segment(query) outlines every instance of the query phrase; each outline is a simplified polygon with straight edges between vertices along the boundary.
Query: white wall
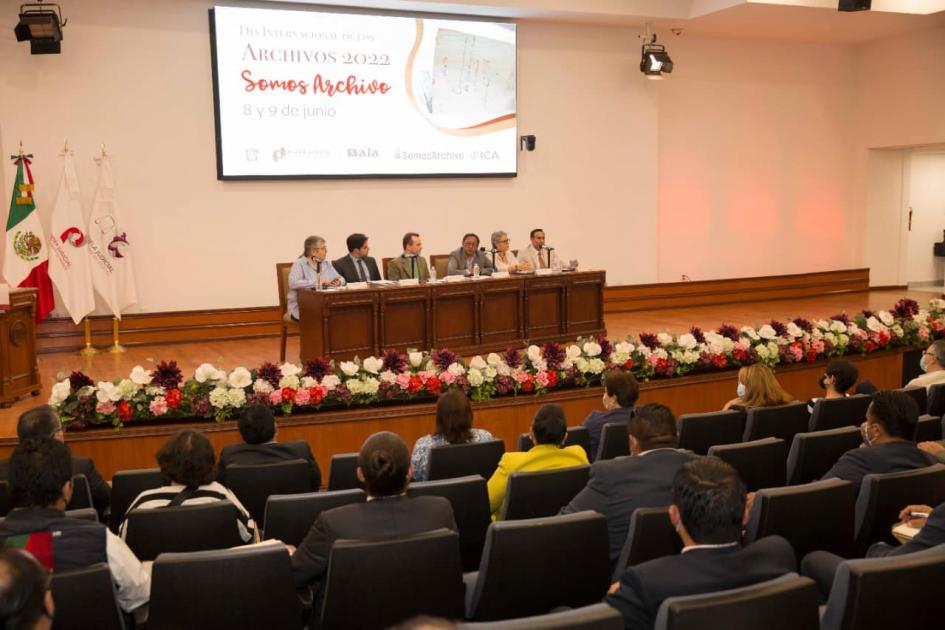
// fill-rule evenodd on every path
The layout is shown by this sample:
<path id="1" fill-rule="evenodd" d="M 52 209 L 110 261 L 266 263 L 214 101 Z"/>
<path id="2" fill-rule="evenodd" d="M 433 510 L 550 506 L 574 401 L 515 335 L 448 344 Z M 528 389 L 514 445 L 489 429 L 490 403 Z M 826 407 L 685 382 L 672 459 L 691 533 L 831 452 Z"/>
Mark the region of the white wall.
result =
<path id="1" fill-rule="evenodd" d="M 945 153 L 913 152 L 910 157 L 910 179 L 908 205 L 912 210 L 912 224 L 908 236 L 906 278 L 908 282 L 936 282 L 941 285 L 945 276 L 945 259 L 933 256 L 933 243 L 942 241 L 945 228 Z"/>

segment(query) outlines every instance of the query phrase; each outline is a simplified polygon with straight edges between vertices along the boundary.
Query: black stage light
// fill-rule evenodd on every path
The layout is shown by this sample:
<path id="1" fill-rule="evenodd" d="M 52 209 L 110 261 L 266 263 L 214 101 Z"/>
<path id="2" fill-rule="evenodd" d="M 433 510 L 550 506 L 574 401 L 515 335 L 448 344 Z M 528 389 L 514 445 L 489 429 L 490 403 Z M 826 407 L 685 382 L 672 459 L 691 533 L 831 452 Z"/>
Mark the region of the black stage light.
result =
<path id="1" fill-rule="evenodd" d="M 663 45 L 656 44 L 656 35 L 654 34 L 649 42 L 642 45 L 642 56 L 640 64 L 640 71 L 649 79 L 661 79 L 664 73 L 671 73 L 673 70 L 673 63 Z"/>
<path id="2" fill-rule="evenodd" d="M 839 0 L 838 10 L 842 12 L 849 12 L 869 10 L 871 9 L 871 0 Z"/>
<path id="3" fill-rule="evenodd" d="M 38 3 L 21 5 L 18 24 L 14 28 L 17 41 L 30 41 L 31 49 L 31 54 L 57 54 L 61 53 L 62 28 L 67 22 L 61 18 L 61 8 L 57 5 L 46 5 Z"/>

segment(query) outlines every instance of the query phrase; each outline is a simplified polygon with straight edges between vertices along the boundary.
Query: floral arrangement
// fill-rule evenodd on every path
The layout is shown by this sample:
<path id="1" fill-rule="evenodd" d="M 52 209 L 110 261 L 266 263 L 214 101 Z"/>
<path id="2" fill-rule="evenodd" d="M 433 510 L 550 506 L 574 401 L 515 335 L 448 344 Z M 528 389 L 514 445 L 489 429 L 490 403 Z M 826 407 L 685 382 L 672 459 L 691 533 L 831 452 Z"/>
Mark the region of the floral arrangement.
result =
<path id="1" fill-rule="evenodd" d="M 178 418 L 211 418 L 219 422 L 235 417 L 247 404 L 263 404 L 284 415 L 313 412 L 326 407 L 366 406 L 389 402 L 429 401 L 446 388 L 460 388 L 475 401 L 520 394 L 539 395 L 551 390 L 597 384 L 610 369 L 628 370 L 641 380 L 679 376 L 694 372 L 725 369 L 756 363 L 768 365 L 809 362 L 900 347 L 921 346 L 945 334 L 945 300 L 932 300 L 924 310 L 915 301 L 903 298 L 889 311 L 863 311 L 851 317 L 843 312 L 826 320 L 813 321 L 797 318 L 786 322 L 772 321 L 756 327 L 721 326 L 712 332 L 693 328 L 679 335 L 645 332 L 613 342 L 605 338 L 580 339 L 572 344 L 549 343 L 464 359 L 446 348 L 430 352 L 388 350 L 381 356 L 336 363 L 321 357 L 301 365 L 264 363 L 256 368 L 238 367 L 228 372 L 205 362 L 186 380 L 175 361 L 157 363 L 151 371 L 137 365 L 125 379 L 97 382 L 77 371 L 53 385 L 49 403 L 57 408 L 66 428 L 73 430 L 108 424 L 118 429 L 129 423 L 169 421 Z"/>

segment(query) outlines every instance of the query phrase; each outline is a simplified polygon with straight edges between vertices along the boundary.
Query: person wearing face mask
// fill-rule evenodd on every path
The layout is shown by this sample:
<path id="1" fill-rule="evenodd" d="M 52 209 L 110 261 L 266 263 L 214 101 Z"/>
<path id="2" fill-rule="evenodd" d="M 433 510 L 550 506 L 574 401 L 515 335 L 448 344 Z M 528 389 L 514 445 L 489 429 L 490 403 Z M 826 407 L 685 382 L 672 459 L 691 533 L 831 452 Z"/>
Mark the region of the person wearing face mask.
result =
<path id="1" fill-rule="evenodd" d="M 633 375 L 619 370 L 614 370 L 606 375 L 603 383 L 604 387 L 602 401 L 605 411 L 592 411 L 583 421 L 582 426 L 588 429 L 590 444 L 590 451 L 588 455 L 590 461 L 594 461 L 598 450 L 604 425 L 611 423 L 620 423 L 627 424 L 634 414 L 634 406 L 639 395 L 639 385 Z"/>
<path id="2" fill-rule="evenodd" d="M 345 280 L 338 273 L 327 258 L 327 248 L 325 239 L 319 236 L 312 235 L 304 240 L 303 253 L 293 264 L 288 276 L 287 305 L 287 312 L 293 321 L 299 322 L 298 290 L 302 289 L 338 287 L 345 285 Z"/>
<path id="3" fill-rule="evenodd" d="M 945 383 L 945 340 L 937 340 L 930 345 L 920 357 L 919 366 L 923 373 L 907 383 L 906 387 L 925 387 L 928 389 L 931 385 Z"/>
<path id="4" fill-rule="evenodd" d="M 859 494 L 861 482 L 866 475 L 904 471 L 926 467 L 938 462 L 935 457 L 919 449 L 913 440 L 919 414 L 918 406 L 910 396 L 899 391 L 886 390 L 875 393 L 867 410 L 866 419 L 861 425 L 863 445 L 844 454 L 822 479 L 837 478 L 847 480 L 853 484 L 855 494 Z"/>
<path id="5" fill-rule="evenodd" d="M 758 407 L 776 406 L 786 404 L 794 400 L 792 396 L 784 391 L 771 369 L 763 364 L 754 364 L 740 368 L 737 378 L 738 382 L 736 390 L 737 397 L 727 402 L 722 411 L 731 409 L 746 410 Z"/>
<path id="6" fill-rule="evenodd" d="M 808 412 L 812 414 L 815 404 L 822 399 L 836 399 L 848 397 L 849 391 L 854 385 L 858 377 L 858 371 L 854 364 L 844 359 L 836 359 L 829 362 L 819 380 L 820 387 L 825 390 L 824 396 L 813 398 L 808 401 Z"/>

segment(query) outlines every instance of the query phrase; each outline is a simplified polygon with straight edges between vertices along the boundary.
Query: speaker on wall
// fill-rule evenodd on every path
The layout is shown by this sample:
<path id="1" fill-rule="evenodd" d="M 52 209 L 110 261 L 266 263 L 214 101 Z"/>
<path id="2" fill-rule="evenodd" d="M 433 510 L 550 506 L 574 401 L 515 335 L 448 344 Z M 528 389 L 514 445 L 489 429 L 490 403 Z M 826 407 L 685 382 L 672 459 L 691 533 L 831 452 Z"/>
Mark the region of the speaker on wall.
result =
<path id="1" fill-rule="evenodd" d="M 838 9 L 840 11 L 848 12 L 870 10 L 871 8 L 871 0 L 839 0 Z"/>

